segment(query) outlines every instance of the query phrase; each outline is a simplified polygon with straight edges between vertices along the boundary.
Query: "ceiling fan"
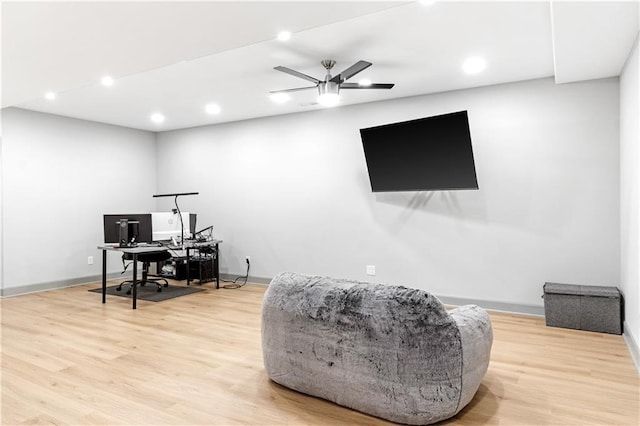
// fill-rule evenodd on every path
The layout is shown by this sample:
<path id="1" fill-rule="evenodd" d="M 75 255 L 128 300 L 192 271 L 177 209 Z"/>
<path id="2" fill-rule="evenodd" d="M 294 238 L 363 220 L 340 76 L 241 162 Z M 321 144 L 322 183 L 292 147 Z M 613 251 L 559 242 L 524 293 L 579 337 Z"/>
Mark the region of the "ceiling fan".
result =
<path id="1" fill-rule="evenodd" d="M 337 61 L 330 59 L 321 60 L 321 63 L 326 70 L 326 75 L 324 80 L 320 80 L 305 74 L 283 66 L 274 67 L 274 69 L 309 81 L 316 85 L 290 89 L 271 91 L 270 94 L 280 94 L 316 88 L 318 89 L 318 103 L 327 106 L 335 106 L 339 101 L 339 93 L 341 89 L 391 89 L 395 84 L 367 83 L 349 83 L 345 81 L 372 65 L 372 63 L 361 60 L 357 62 L 340 73 L 334 76 L 331 75 L 331 70 Z"/>

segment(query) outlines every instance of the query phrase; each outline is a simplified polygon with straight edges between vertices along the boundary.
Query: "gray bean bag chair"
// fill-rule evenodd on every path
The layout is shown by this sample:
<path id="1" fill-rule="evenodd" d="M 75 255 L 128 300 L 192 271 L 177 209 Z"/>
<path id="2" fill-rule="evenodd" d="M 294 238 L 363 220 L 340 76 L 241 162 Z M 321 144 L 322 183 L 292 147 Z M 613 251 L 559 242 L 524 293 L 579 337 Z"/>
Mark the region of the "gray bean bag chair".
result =
<path id="1" fill-rule="evenodd" d="M 291 389 L 328 400 L 343 406 L 395 422 L 418 425 L 434 423 L 454 416 L 472 400 L 488 367 L 493 336 L 490 320 L 486 312 L 473 304 L 447 312 L 437 298 L 424 291 L 397 286 L 375 284 L 282 272 L 272 280 L 264 297 L 262 317 L 262 345 L 265 368 L 271 380 Z"/>

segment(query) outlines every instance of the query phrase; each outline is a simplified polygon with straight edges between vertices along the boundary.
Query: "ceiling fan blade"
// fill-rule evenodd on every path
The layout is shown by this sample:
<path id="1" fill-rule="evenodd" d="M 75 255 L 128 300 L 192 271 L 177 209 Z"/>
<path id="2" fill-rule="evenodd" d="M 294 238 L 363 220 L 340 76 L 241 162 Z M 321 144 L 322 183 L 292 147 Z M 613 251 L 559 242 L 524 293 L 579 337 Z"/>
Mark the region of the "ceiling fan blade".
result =
<path id="1" fill-rule="evenodd" d="M 281 93 L 285 93 L 298 91 L 310 89 L 314 89 L 318 86 L 309 86 L 305 87 L 295 88 L 290 89 L 286 89 L 280 90 L 272 91 L 268 92 L 272 94 Z"/>
<path id="2" fill-rule="evenodd" d="M 283 66 L 276 66 L 278 67 L 274 67 L 274 69 L 294 76 L 310 81 L 316 84 L 320 83 L 320 80 L 310 76 L 294 70 Z"/>
<path id="3" fill-rule="evenodd" d="M 395 86 L 393 85 L 395 84 L 384 84 L 378 83 L 367 85 L 368 86 L 363 86 L 357 83 L 342 83 L 340 86 L 341 89 L 390 89 Z"/>
<path id="4" fill-rule="evenodd" d="M 333 77 L 330 81 L 340 83 L 348 79 L 354 75 L 358 73 L 371 66 L 372 63 L 365 61 L 361 60 L 356 63 L 350 67 L 346 69 L 339 74 Z"/>

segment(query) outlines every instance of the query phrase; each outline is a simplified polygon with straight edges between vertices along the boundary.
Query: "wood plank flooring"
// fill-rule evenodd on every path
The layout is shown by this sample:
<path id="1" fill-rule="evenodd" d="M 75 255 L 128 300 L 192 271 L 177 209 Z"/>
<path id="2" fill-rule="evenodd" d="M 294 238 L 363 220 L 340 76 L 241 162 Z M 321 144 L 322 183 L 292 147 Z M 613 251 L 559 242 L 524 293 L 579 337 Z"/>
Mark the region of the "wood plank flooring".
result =
<path id="1" fill-rule="evenodd" d="M 93 284 L 0 300 L 1 316 L 1 421 L 3 425 L 40 424 L 164 425 L 221 425 L 244 424 L 267 425 L 326 425 L 333 424 L 378 425 L 390 423 L 321 400 L 291 391 L 269 381 L 263 369 L 260 341 L 260 315 L 264 286 L 248 285 L 240 289 L 214 289 L 211 282 L 202 286 L 206 291 L 158 303 L 138 301 L 138 310 L 132 310 L 130 299 L 107 295 L 107 304 L 100 304 L 101 295 L 87 291 L 100 285 Z M 495 337 L 490 367 L 474 399 L 458 416 L 442 423 L 460 425 L 639 425 L 639 378 L 621 336 L 545 327 L 543 318 L 491 313 Z"/>

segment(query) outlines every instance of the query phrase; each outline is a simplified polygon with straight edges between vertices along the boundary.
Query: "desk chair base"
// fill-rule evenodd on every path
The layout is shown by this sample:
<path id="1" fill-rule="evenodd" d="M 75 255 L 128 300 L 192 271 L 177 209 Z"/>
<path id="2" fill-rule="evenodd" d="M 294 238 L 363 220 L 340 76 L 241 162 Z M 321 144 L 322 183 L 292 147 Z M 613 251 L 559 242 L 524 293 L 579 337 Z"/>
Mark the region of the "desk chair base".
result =
<path id="1" fill-rule="evenodd" d="M 145 280 L 140 280 L 136 283 L 141 286 L 145 286 L 148 282 L 148 284 L 152 284 L 157 286 L 157 292 L 161 292 L 163 287 L 169 287 L 167 280 L 163 279 L 147 279 Z M 133 286 L 133 280 L 128 280 L 121 283 L 116 289 L 116 291 L 121 291 L 123 285 L 128 285 Z M 132 287 L 130 287 L 126 292 L 127 295 L 130 295 L 132 291 Z M 165 281 L 162 285 L 159 281 Z"/>

